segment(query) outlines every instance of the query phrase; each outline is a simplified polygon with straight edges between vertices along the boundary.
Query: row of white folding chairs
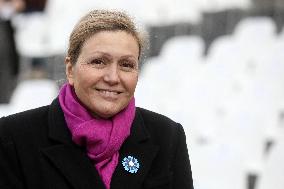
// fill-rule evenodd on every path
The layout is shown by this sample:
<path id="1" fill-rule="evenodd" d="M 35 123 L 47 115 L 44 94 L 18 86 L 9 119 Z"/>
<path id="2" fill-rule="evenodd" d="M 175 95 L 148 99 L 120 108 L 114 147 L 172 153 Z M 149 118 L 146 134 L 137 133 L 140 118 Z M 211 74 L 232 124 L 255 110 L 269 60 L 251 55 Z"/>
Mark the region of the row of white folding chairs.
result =
<path id="1" fill-rule="evenodd" d="M 138 105 L 163 113 L 182 123 L 188 136 L 188 141 L 192 156 L 193 172 L 197 172 L 195 179 L 199 188 L 205 188 L 205 176 L 199 172 L 200 166 L 215 163 L 208 159 L 202 159 L 202 153 L 219 153 L 217 149 L 230 149 L 242 159 L 242 164 L 231 168 L 237 173 L 243 173 L 242 180 L 233 186 L 244 186 L 248 174 L 261 174 L 264 162 L 264 154 L 267 143 L 272 140 L 276 140 L 275 136 L 280 127 L 279 114 L 283 107 L 284 92 L 283 88 L 284 74 L 282 52 L 284 47 L 282 37 L 275 34 L 275 25 L 267 18 L 247 19 L 240 23 L 233 35 L 229 37 L 223 37 L 215 42 L 209 52 L 208 57 L 202 57 L 204 46 L 203 41 L 198 37 L 179 37 L 169 40 L 165 45 L 161 53 L 160 57 L 153 59 L 146 63 L 142 71 L 136 93 Z M 224 182 L 218 183 L 216 175 L 212 174 L 212 179 L 216 181 L 216 187 L 212 184 L 207 185 L 213 188 L 226 188 Z M 207 145 L 199 151 L 200 146 L 196 145 L 200 140 Z M 236 165 L 238 161 L 228 157 L 228 161 Z M 226 174 L 226 169 L 219 168 L 220 174 Z M 208 173 L 212 172 L 212 167 L 206 166 Z M 214 162 L 220 166 L 218 161 Z"/>
<path id="2" fill-rule="evenodd" d="M 135 17 L 137 21 L 140 25 L 157 25 L 181 22 L 197 23 L 201 21 L 202 11 L 214 11 L 229 8 L 249 8 L 249 0 L 234 0 L 229 1 L 219 0 L 213 4 L 205 1 L 201 3 L 195 0 L 164 1 L 160 0 L 152 1 L 148 0 L 144 1 L 132 0 L 117 1 L 87 0 L 83 2 L 76 0 L 48 0 L 47 2 L 45 11 L 41 13 L 23 14 L 17 16 L 14 20 L 15 25 L 17 28 L 16 38 L 19 51 L 20 51 L 21 55 L 29 57 L 43 57 L 52 55 L 65 54 L 70 33 L 75 24 L 80 17 L 87 12 L 93 9 L 103 8 L 125 10 Z"/>

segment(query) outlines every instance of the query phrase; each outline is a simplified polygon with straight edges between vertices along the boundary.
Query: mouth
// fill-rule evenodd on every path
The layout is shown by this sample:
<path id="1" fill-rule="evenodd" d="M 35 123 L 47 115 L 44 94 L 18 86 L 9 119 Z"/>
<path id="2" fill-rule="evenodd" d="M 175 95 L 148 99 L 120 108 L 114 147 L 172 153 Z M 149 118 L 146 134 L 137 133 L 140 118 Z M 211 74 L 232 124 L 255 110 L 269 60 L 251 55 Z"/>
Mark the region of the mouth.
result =
<path id="1" fill-rule="evenodd" d="M 123 92 L 120 92 L 122 91 L 108 89 L 96 89 L 98 92 L 104 96 L 109 97 L 115 97 Z"/>

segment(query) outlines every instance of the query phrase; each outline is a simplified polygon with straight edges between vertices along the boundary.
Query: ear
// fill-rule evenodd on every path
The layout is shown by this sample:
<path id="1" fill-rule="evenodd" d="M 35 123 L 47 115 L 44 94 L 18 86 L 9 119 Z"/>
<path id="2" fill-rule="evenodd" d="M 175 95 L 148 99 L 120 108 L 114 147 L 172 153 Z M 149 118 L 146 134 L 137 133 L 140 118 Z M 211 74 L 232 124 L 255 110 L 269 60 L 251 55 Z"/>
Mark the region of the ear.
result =
<path id="1" fill-rule="evenodd" d="M 71 58 L 67 56 L 65 59 L 65 64 L 66 68 L 65 72 L 66 70 L 66 76 L 69 84 L 72 86 L 74 85 L 74 66 L 71 61 L 70 59 Z"/>

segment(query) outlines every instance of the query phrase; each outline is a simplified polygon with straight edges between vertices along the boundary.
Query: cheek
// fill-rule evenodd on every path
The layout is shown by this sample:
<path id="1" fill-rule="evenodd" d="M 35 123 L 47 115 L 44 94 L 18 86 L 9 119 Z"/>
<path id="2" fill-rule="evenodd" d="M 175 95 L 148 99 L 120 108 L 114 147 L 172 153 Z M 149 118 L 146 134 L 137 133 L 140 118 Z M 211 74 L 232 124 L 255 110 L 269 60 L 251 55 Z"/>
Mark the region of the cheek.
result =
<path id="1" fill-rule="evenodd" d="M 91 79 L 87 76 L 89 75 L 86 71 L 82 70 L 76 70 L 73 80 L 73 85 L 76 91 L 85 91 L 88 87 L 90 84 Z"/>
<path id="2" fill-rule="evenodd" d="M 138 80 L 138 74 L 134 75 L 132 77 L 128 78 L 128 86 L 129 92 L 134 93 Z"/>
<path id="3" fill-rule="evenodd" d="M 75 71 L 74 74 L 74 83 L 79 83 L 77 84 L 85 85 L 89 83 L 94 77 L 92 76 L 93 74 L 91 69 L 89 69 L 84 65 L 79 65 Z"/>

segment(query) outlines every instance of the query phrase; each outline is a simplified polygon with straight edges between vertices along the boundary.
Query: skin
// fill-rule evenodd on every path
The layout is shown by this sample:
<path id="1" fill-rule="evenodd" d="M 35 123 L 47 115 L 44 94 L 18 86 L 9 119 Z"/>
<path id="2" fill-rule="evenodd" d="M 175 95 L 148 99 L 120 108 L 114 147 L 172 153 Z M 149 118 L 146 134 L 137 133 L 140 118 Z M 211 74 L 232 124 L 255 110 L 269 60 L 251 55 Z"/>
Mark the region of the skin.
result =
<path id="1" fill-rule="evenodd" d="M 92 37 L 85 41 L 82 47 L 81 52 L 76 63 L 72 64 L 69 57 L 66 57 L 65 61 L 66 65 L 66 73 L 69 84 L 74 87 L 76 95 L 81 102 L 95 117 L 108 118 L 112 117 L 126 107 L 134 94 L 138 79 L 138 64 L 139 48 L 138 43 L 132 35 L 124 31 L 103 31 L 93 35 Z"/>
<path id="2" fill-rule="evenodd" d="M 25 6 L 25 1 L 23 0 L 12 0 L 8 1 L 8 2 L 4 0 L 0 0 L 0 9 L 3 5 L 4 6 L 8 4 L 12 6 L 15 10 L 16 12 L 20 12 L 20 11 L 24 10 L 26 5 Z"/>

